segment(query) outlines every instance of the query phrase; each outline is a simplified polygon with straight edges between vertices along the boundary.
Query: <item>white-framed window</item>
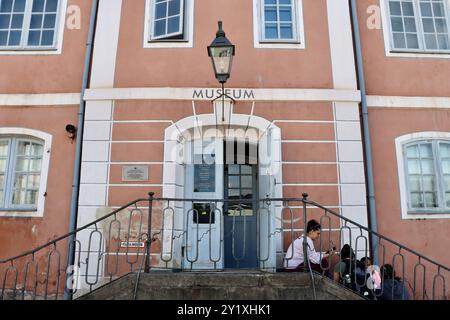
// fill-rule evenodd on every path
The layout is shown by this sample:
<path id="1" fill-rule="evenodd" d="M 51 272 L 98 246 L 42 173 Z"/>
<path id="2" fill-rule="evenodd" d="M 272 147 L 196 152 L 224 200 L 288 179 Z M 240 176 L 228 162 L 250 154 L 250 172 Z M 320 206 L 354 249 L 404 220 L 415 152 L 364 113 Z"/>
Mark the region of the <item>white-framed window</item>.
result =
<path id="1" fill-rule="evenodd" d="M 0 128 L 0 216 L 35 217 L 39 217 L 43 215 L 43 210 L 46 188 L 51 138 L 48 134 L 33 130 L 20 128 Z"/>
<path id="2" fill-rule="evenodd" d="M 254 0 L 254 31 L 255 47 L 260 48 L 304 48 L 303 13 L 303 5 L 302 0 Z"/>
<path id="3" fill-rule="evenodd" d="M 387 20 L 387 25 L 389 33 L 389 51 L 393 53 L 441 53 L 450 54 L 450 34 L 449 5 L 447 0 L 382 0 L 384 2 Z"/>
<path id="4" fill-rule="evenodd" d="M 55 51 L 59 49 L 62 41 L 62 37 L 64 21 L 63 13 L 68 0 L 0 0 L 0 50 L 16 52 L 21 51 Z"/>
<path id="5" fill-rule="evenodd" d="M 399 177 L 403 218 L 422 218 L 445 217 L 450 218 L 450 133 L 436 133 L 424 132 L 403 136 L 396 139 Z"/>
<path id="6" fill-rule="evenodd" d="M 146 0 L 146 6 L 144 40 L 144 47 L 192 47 L 193 31 L 193 16 L 194 0 Z"/>

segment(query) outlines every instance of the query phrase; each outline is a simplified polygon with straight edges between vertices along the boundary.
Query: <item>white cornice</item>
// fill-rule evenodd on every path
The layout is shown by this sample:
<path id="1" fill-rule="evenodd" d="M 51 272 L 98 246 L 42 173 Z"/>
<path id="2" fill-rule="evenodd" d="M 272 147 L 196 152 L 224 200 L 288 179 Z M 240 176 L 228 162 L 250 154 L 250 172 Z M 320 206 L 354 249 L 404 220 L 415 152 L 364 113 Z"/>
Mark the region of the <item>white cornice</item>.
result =
<path id="1" fill-rule="evenodd" d="M 0 107 L 3 106 L 56 106 L 75 105 L 79 105 L 80 101 L 80 93 L 59 93 L 57 94 L 0 94 Z"/>

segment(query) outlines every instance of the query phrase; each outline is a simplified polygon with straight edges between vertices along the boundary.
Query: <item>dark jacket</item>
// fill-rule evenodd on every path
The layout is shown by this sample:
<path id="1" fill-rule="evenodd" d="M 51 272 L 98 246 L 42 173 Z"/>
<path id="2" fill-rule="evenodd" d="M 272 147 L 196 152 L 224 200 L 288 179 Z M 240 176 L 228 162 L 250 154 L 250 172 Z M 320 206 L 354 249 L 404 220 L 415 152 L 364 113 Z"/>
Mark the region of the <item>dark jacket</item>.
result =
<path id="1" fill-rule="evenodd" d="M 382 294 L 380 298 L 380 300 L 409 300 L 409 296 L 405 286 L 403 282 L 399 280 L 395 279 L 394 280 L 390 279 L 385 279 L 382 284 Z M 392 292 L 392 284 L 393 286 L 393 295 Z"/>

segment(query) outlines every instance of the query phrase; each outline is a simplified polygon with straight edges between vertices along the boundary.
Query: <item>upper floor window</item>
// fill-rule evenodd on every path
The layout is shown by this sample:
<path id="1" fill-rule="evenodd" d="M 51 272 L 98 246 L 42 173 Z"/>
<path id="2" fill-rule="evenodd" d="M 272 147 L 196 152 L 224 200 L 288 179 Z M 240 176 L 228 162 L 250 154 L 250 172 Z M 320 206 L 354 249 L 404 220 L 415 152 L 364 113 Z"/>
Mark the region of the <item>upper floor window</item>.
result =
<path id="1" fill-rule="evenodd" d="M 296 1 L 292 0 L 261 0 L 261 41 L 268 42 L 299 42 L 297 27 Z"/>
<path id="2" fill-rule="evenodd" d="M 423 140 L 405 144 L 403 148 L 404 163 L 405 167 L 406 183 L 408 194 L 408 213 L 416 213 L 424 212 L 429 213 L 446 211 L 450 211 L 450 140 Z"/>
<path id="3" fill-rule="evenodd" d="M 0 0 L 0 49 L 5 50 L 31 50 L 56 49 L 58 22 L 60 14 L 62 0 Z"/>
<path id="4" fill-rule="evenodd" d="M 404 52 L 443 53 L 450 53 L 449 22 L 449 7 L 446 0 L 386 0 L 389 20 L 390 38 L 391 51 Z"/>
<path id="5" fill-rule="evenodd" d="M 194 0 L 146 0 L 146 22 L 144 38 L 144 47 L 181 47 L 192 46 L 192 42 L 193 36 L 192 32 L 193 28 L 193 12 Z"/>

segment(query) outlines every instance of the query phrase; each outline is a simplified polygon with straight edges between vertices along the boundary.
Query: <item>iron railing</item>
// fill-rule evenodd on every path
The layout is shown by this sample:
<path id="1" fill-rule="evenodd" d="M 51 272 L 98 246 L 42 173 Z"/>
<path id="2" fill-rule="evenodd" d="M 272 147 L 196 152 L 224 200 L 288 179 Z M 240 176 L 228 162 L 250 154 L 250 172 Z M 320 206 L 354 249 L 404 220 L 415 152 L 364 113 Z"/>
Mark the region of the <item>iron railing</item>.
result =
<path id="1" fill-rule="evenodd" d="M 325 252 L 334 247 L 340 248 L 348 243 L 353 249 L 357 258 L 376 257 L 380 265 L 391 264 L 402 281 L 396 280 L 381 272 L 382 287 L 372 293 L 375 299 L 395 299 L 394 283 L 404 286 L 410 299 L 448 299 L 449 268 L 401 244 L 308 199 L 306 194 L 299 198 L 243 199 L 199 199 L 155 198 L 151 192 L 148 198 L 138 199 L 116 209 L 111 208 L 111 212 L 91 223 L 30 251 L 9 259 L 0 261 L 0 299 L 71 299 L 79 297 L 129 273 L 135 273 L 137 278 L 133 298 L 137 298 L 140 274 L 157 270 L 207 270 L 218 271 L 228 267 L 227 263 L 231 261 L 234 268 L 244 266 L 251 259 L 253 268 L 269 272 L 285 271 L 284 267 L 292 254 L 287 254 L 286 250 L 292 242 L 303 234 L 303 228 L 309 219 L 316 219 L 322 226 L 320 240 L 315 244 L 317 252 Z M 321 260 L 320 271 L 325 275 L 332 275 L 334 266 L 340 261 L 339 255 L 333 254 Z M 75 266 L 68 266 L 66 258 L 70 240 L 75 248 Z M 368 278 L 367 273 L 363 281 L 354 274 L 355 291 L 365 286 Z M 314 273 L 308 267 L 303 269 L 314 278 Z M 356 259 L 352 259 L 351 268 L 357 268 Z M 253 231 L 255 242 L 249 240 Z M 377 239 L 376 243 L 370 243 L 370 239 Z M 252 223 L 257 223 L 251 228 L 247 227 Z"/>

